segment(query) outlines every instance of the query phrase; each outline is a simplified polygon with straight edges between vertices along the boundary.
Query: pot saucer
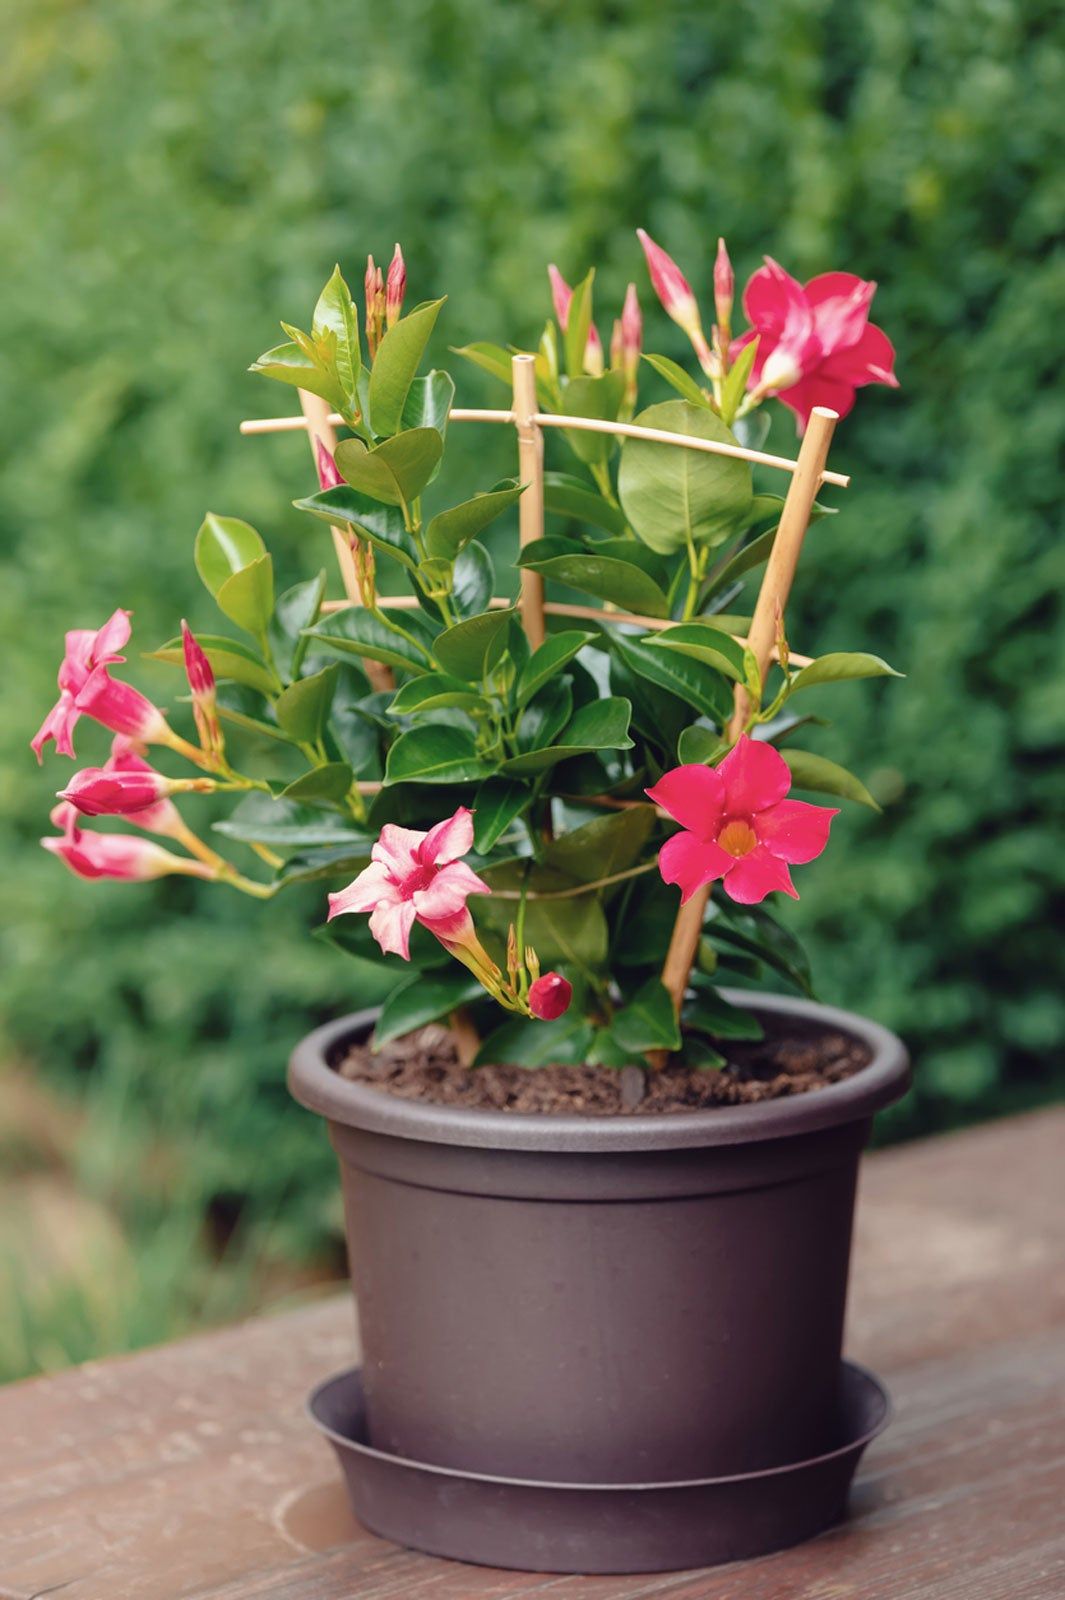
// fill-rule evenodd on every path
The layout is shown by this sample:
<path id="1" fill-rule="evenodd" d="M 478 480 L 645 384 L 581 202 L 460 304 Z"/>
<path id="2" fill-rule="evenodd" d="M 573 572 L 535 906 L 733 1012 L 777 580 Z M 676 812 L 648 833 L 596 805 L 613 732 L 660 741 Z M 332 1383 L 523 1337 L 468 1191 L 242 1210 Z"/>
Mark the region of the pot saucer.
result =
<path id="1" fill-rule="evenodd" d="M 742 1475 L 649 1484 L 554 1483 L 463 1472 L 383 1453 L 367 1443 L 361 1371 L 352 1368 L 324 1381 L 309 1395 L 308 1414 L 336 1451 L 356 1516 L 368 1529 L 399 1544 L 449 1559 L 518 1570 L 588 1574 L 657 1572 L 708 1566 L 752 1557 L 788 1547 L 821 1532 L 843 1515 L 850 1485 L 864 1448 L 887 1424 L 891 1412 L 887 1392 L 875 1376 L 855 1363 L 841 1365 L 837 1447 L 814 1458 Z"/>

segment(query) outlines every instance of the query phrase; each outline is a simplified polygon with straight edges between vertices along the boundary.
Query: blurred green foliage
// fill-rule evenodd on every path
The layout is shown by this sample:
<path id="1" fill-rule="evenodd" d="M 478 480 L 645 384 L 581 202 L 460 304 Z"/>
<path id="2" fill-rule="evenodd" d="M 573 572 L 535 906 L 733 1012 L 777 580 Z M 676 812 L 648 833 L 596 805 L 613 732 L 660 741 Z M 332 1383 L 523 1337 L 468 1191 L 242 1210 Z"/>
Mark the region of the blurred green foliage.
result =
<path id="1" fill-rule="evenodd" d="M 330 559 L 330 545 L 288 503 L 313 485 L 304 438 L 240 439 L 238 419 L 290 408 L 292 397 L 244 371 L 285 317 L 299 321 L 338 257 L 356 283 L 368 248 L 381 260 L 402 239 L 413 300 L 450 293 L 434 356 L 473 338 L 531 341 L 548 309 L 544 263 L 554 258 L 571 279 L 596 262 L 604 309 L 636 277 L 657 348 L 686 360 L 680 335 L 651 302 L 633 229 L 643 223 L 682 263 L 708 307 L 713 246 L 724 231 L 742 277 L 767 249 L 800 277 L 838 266 L 881 281 L 873 315 L 898 343 L 901 395 L 867 390 L 842 428 L 833 463 L 855 475 L 842 514 L 813 532 L 790 622 L 795 649 L 873 648 L 909 673 L 907 682 L 836 690 L 820 750 L 863 773 L 886 808 L 879 819 L 847 813 L 790 917 L 811 939 L 821 994 L 892 1024 L 913 1044 L 919 1085 L 887 1130 L 907 1134 L 1030 1103 L 1061 1089 L 1065 985 L 1049 930 L 1061 882 L 1051 831 L 1062 802 L 1064 544 L 1055 530 L 1065 415 L 1060 379 L 1065 263 L 1055 237 L 1065 196 L 1054 149 L 1065 86 L 1055 7 L 1029 0 L 785 0 L 718 7 L 666 0 L 393 0 L 219 7 L 200 0 L 11 0 L 1 78 L 7 125 L 0 238 L 7 334 L 3 343 L 0 628 L 8 645 L 2 767 L 4 1046 L 54 1082 L 123 1108 L 105 1189 L 136 1212 L 122 1177 L 165 1137 L 172 1159 L 167 1204 L 182 1214 L 228 1205 L 283 1254 L 314 1251 L 330 1230 L 331 1158 L 320 1127 L 286 1101 L 282 1064 L 307 1026 L 359 1000 L 343 957 L 306 937 L 322 909 L 311 891 L 262 907 L 178 881 L 141 889 L 78 883 L 34 846 L 65 765 L 34 766 L 26 744 L 51 700 L 63 631 L 131 605 L 142 649 L 211 614 L 191 564 L 191 539 L 207 507 L 257 524 L 289 582 Z M 467 428 L 466 463 L 512 471 L 512 440 Z M 499 391 L 455 360 L 460 404 L 492 403 Z M 175 679 L 149 664 L 137 681 L 165 704 Z M 789 417 L 778 407 L 770 448 L 793 449 Z M 130 1329 L 100 1335 L 109 1346 L 141 1337 Z M 83 723 L 86 756 L 104 748 Z"/>

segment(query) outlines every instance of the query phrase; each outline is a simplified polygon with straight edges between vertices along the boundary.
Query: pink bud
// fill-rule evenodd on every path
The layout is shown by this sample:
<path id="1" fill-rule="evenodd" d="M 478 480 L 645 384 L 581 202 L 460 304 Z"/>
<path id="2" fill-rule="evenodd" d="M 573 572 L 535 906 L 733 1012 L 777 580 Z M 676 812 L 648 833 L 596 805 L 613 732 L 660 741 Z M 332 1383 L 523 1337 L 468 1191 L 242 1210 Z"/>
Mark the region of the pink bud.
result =
<path id="1" fill-rule="evenodd" d="M 597 328 L 591 323 L 589 330 L 585 348 L 583 363 L 584 371 L 589 375 L 595 377 L 601 376 L 604 370 L 604 355 L 602 343 Z"/>
<path id="2" fill-rule="evenodd" d="M 642 346 L 642 317 L 635 284 L 630 283 L 627 289 L 620 326 L 621 334 L 621 364 L 625 372 L 630 393 L 630 398 L 634 396 Z"/>
<path id="3" fill-rule="evenodd" d="M 92 671 L 76 698 L 75 705 L 79 712 L 90 716 L 112 731 L 146 743 L 171 741 L 172 734 L 164 715 L 153 703 L 133 687 L 111 677 L 105 666 L 99 666 Z"/>
<path id="4" fill-rule="evenodd" d="M 182 619 L 182 636 L 185 667 L 190 689 L 194 697 L 205 698 L 209 696 L 213 699 L 215 692 L 215 677 L 207 657 L 191 631 L 186 621 Z"/>
<path id="5" fill-rule="evenodd" d="M 212 878 L 216 876 L 216 870 L 202 862 L 174 855 L 145 838 L 121 834 L 98 834 L 78 828 L 69 828 L 63 836 L 49 836 L 40 841 L 43 847 L 59 857 L 77 876 L 87 879 L 107 878 L 126 881 L 142 881 L 173 874 Z"/>
<path id="6" fill-rule="evenodd" d="M 315 455 L 320 487 L 323 491 L 341 486 L 344 481 L 336 467 L 334 457 L 320 439 L 315 437 Z"/>
<path id="7" fill-rule="evenodd" d="M 530 986 L 528 997 L 529 1008 L 533 1016 L 541 1020 L 555 1020 L 566 1012 L 572 1000 L 572 985 L 556 972 L 552 971 L 536 979 Z"/>
<path id="8" fill-rule="evenodd" d="M 68 787 L 59 793 L 59 798 L 73 805 L 79 813 L 90 816 L 109 815 L 125 815 L 143 810 L 168 797 L 178 785 L 146 764 L 136 769 L 87 768 L 75 774 Z"/>
<path id="9" fill-rule="evenodd" d="M 555 313 L 561 329 L 565 331 L 567 325 L 570 304 L 572 297 L 572 290 L 560 273 L 556 265 L 552 263 L 547 267 Z"/>
<path id="10" fill-rule="evenodd" d="M 406 288 L 406 268 L 401 248 L 397 241 L 388 271 L 386 293 L 386 324 L 390 329 L 400 316 Z"/>
<path id="11" fill-rule="evenodd" d="M 129 815 L 129 820 L 137 827 L 162 836 L 180 839 L 186 837 L 188 831 L 178 810 L 171 800 L 164 798 Z M 155 773 L 153 769 L 140 753 L 135 742 L 122 735 L 116 735 L 112 742 L 111 753 L 104 767 L 104 772 Z M 65 820 L 57 813 L 74 810 L 65 802 L 53 812 L 51 819 L 56 826 L 65 827 Z M 78 813 L 73 811 L 74 819 L 78 821 Z"/>
<path id="12" fill-rule="evenodd" d="M 638 229 L 637 234 L 644 249 L 653 288 L 667 314 L 686 332 L 693 345 L 703 370 L 709 373 L 713 366 L 713 359 L 703 333 L 699 310 L 691 287 L 675 262 L 643 229 Z"/>
<path id="13" fill-rule="evenodd" d="M 731 261 L 723 238 L 719 238 L 713 274 L 716 319 L 723 338 L 727 343 L 734 297 L 735 281 Z"/>
<path id="14" fill-rule="evenodd" d="M 368 324 L 373 314 L 376 290 L 376 269 L 373 257 L 371 253 L 367 258 L 367 264 L 364 276 L 364 292 L 366 319 Z"/>

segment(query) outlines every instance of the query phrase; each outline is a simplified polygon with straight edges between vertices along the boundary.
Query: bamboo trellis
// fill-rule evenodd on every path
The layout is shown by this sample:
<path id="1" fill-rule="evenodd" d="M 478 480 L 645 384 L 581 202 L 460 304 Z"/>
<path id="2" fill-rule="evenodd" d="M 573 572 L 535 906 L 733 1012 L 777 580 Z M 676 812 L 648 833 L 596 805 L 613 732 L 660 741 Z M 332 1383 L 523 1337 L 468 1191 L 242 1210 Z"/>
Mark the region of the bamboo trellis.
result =
<path id="1" fill-rule="evenodd" d="M 519 535 L 522 548 L 544 536 L 544 430 L 553 428 L 604 433 L 734 458 L 790 473 L 791 479 L 746 640 L 764 676 L 776 654 L 777 640 L 816 496 L 824 483 L 848 488 L 850 477 L 826 468 L 827 455 L 839 414 L 824 407 L 814 407 L 797 459 L 735 445 L 618 422 L 541 413 L 537 406 L 534 356 L 519 353 L 512 358 L 513 401 L 511 410 L 451 409 L 449 423 L 479 422 L 514 426 L 517 435 L 520 481 L 526 486 L 519 502 Z M 525 632 L 533 649 L 544 641 L 546 615 L 594 619 L 602 624 L 663 628 L 671 622 L 633 613 L 545 601 L 542 576 L 521 568 L 519 603 Z M 710 891 L 709 886 L 680 907 L 662 971 L 663 982 L 679 1011 L 696 954 Z M 313 454 L 316 436 L 332 451 L 340 419 L 320 398 L 300 389 L 302 415 L 242 421 L 241 434 L 256 435 L 306 430 Z M 343 609 L 362 603 L 358 578 L 348 539 L 339 527 L 331 530 L 347 599 L 325 602 L 323 609 Z M 730 737 L 741 731 L 749 711 L 746 689 L 736 684 Z M 393 682 L 389 668 L 368 661 L 369 676 L 378 688 Z M 380 606 L 398 608 L 418 604 L 415 597 L 380 597 Z M 789 652 L 790 662 L 802 666 L 810 659 Z M 494 596 L 491 606 L 510 606 L 510 600 Z"/>

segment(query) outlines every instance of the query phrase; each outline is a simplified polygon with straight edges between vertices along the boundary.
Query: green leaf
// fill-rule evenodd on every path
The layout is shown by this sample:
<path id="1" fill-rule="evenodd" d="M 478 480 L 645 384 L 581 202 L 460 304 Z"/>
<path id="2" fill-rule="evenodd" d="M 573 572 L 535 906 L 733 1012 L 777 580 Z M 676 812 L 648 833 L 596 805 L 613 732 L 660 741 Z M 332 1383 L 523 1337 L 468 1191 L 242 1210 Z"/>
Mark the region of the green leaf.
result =
<path id="1" fill-rule="evenodd" d="M 312 675 L 292 682 L 278 698 L 275 704 L 275 711 L 280 727 L 298 742 L 317 744 L 324 732 L 341 669 L 338 663 L 324 668 Z"/>
<path id="2" fill-rule="evenodd" d="M 564 336 L 564 347 L 567 372 L 572 380 L 583 372 L 584 358 L 592 317 L 592 306 L 595 271 L 593 267 L 574 288 L 570 302 Z"/>
<path id="3" fill-rule="evenodd" d="M 261 693 L 232 681 L 217 683 L 217 706 L 220 717 L 225 721 L 256 737 L 265 738 L 289 746 L 293 742 L 270 718 L 270 706 Z"/>
<path id="4" fill-rule="evenodd" d="M 474 847 L 479 854 L 486 855 L 494 846 L 524 809 L 531 798 L 531 791 L 527 785 L 512 779 L 490 778 L 479 788 L 473 804 L 474 826 Z"/>
<path id="5" fill-rule="evenodd" d="M 556 677 L 543 687 L 525 707 L 517 729 L 517 746 L 520 753 L 539 751 L 553 744 L 570 719 L 573 707 L 573 698 L 570 683 L 566 678 Z"/>
<path id="6" fill-rule="evenodd" d="M 307 848 L 323 846 L 349 847 L 353 855 L 362 852 L 368 857 L 376 836 L 362 833 L 351 826 L 345 826 L 340 816 L 332 818 L 311 807 L 300 805 L 288 799 L 272 798 L 263 794 L 253 794 L 244 798 L 228 819 L 214 823 L 213 830 L 230 839 L 250 843 L 261 843 L 280 848 Z"/>
<path id="7" fill-rule="evenodd" d="M 404 685 L 397 692 L 388 709 L 390 715 L 409 715 L 419 711 L 452 708 L 491 710 L 491 702 L 473 690 L 462 680 L 440 672 L 428 672 Z"/>
<path id="8" fill-rule="evenodd" d="M 704 664 L 677 653 L 655 649 L 645 640 L 632 640 L 615 633 L 611 638 L 612 647 L 631 672 L 674 694 L 721 726 L 728 720 L 733 708 L 732 686 L 719 673 Z"/>
<path id="9" fill-rule="evenodd" d="M 617 1042 L 627 1049 L 637 1053 L 653 1049 L 677 1049 L 680 1044 L 680 1034 L 670 995 L 658 978 L 652 978 L 643 985 L 630 1003 L 617 1013 L 611 1025 L 611 1030 Z"/>
<path id="10" fill-rule="evenodd" d="M 407 505 L 419 495 L 432 478 L 443 452 L 443 440 L 435 428 L 417 428 L 387 439 L 370 450 L 357 438 L 346 439 L 337 446 L 335 457 L 337 468 L 348 483 L 358 491 L 383 504 L 399 506 Z"/>
<path id="11" fill-rule="evenodd" d="M 443 784 L 476 781 L 489 775 L 490 769 L 478 753 L 473 736 L 464 729 L 438 724 L 430 724 L 402 733 L 389 750 L 386 766 L 385 785 L 392 785 L 403 782 Z"/>
<path id="12" fill-rule="evenodd" d="M 722 542 L 746 518 L 752 497 L 751 472 L 747 462 L 663 443 L 627 438 L 623 444 L 618 484 L 621 505 L 636 534 L 653 549 L 666 556 L 686 547 L 688 543 L 712 546 Z M 734 437 L 714 413 L 678 399 L 653 406 L 635 418 L 636 424 L 734 445 Z"/>
<path id="13" fill-rule="evenodd" d="M 194 559 L 197 571 L 208 590 L 215 597 L 230 577 L 264 557 L 266 553 L 265 545 L 257 531 L 244 521 L 209 513 L 198 531 L 194 548 Z"/>
<path id="14" fill-rule="evenodd" d="M 349 792 L 353 779 L 353 769 L 345 762 L 330 762 L 312 768 L 281 790 L 280 798 L 295 801 L 317 801 L 335 803 L 342 801 Z"/>
<path id="15" fill-rule="evenodd" d="M 821 756 L 786 747 L 780 750 L 791 771 L 793 784 L 797 787 L 815 792 L 826 793 L 855 801 L 879 812 L 881 808 L 864 784 L 845 768 Z"/>
<path id="16" fill-rule="evenodd" d="M 455 383 L 448 372 L 438 369 L 434 369 L 426 375 L 413 380 L 405 402 L 401 419 L 401 432 L 423 427 L 433 427 L 444 437 L 455 394 Z"/>
<path id="17" fill-rule="evenodd" d="M 418 565 L 418 554 L 413 538 L 406 528 L 401 510 L 396 506 L 384 505 L 347 485 L 342 485 L 292 502 L 296 508 L 303 510 L 330 525 L 348 526 L 386 552 L 411 571 Z"/>
<path id="18" fill-rule="evenodd" d="M 773 526 L 746 544 L 712 574 L 702 597 L 704 604 L 713 595 L 727 588 L 745 574 L 761 565 L 767 560 L 776 537 L 777 525 L 776 520 Z M 782 496 L 763 494 L 753 497 L 747 525 L 752 526 L 772 515 L 778 520 L 784 501 Z M 814 502 L 809 518 L 810 524 L 824 517 L 836 514 L 836 509 Z"/>
<path id="19" fill-rule="evenodd" d="M 282 867 L 277 870 L 277 881 L 286 885 L 327 880 L 334 881 L 353 878 L 369 864 L 370 858 L 368 845 L 360 851 L 342 846 L 314 848 L 299 852 L 287 859 Z"/>
<path id="20" fill-rule="evenodd" d="M 512 358 L 510 352 L 498 345 L 488 342 L 475 342 L 463 347 L 451 347 L 453 353 L 462 357 L 510 386 L 512 382 Z"/>
<path id="21" fill-rule="evenodd" d="M 515 691 L 516 704 L 520 707 L 530 699 L 591 641 L 598 636 L 592 633 L 575 630 L 567 630 L 551 636 L 534 652 L 522 670 Z"/>
<path id="22" fill-rule="evenodd" d="M 726 1001 L 716 988 L 699 986 L 694 997 L 685 1004 L 683 1019 L 686 1026 L 718 1038 L 757 1041 L 764 1037 L 764 1029 L 756 1017 Z"/>
<path id="23" fill-rule="evenodd" d="M 207 657 L 213 671 L 219 679 L 230 679 L 268 696 L 274 693 L 278 686 L 262 659 L 256 652 L 239 641 L 220 636 L 197 634 L 197 640 Z M 184 652 L 181 638 L 174 638 L 155 651 L 146 653 L 147 659 L 158 660 L 184 668 Z"/>
<path id="24" fill-rule="evenodd" d="M 652 804 L 639 804 L 597 818 L 556 838 L 545 849 L 542 863 L 582 882 L 589 882 L 625 870 L 636 862 L 648 841 L 657 817 Z"/>
<path id="25" fill-rule="evenodd" d="M 393 990 L 382 1006 L 373 1035 L 373 1047 L 376 1051 L 391 1040 L 414 1031 L 485 994 L 479 982 L 464 970 L 429 976 L 418 971 Z"/>
<path id="26" fill-rule="evenodd" d="M 454 560 L 462 549 L 496 518 L 518 501 L 524 486 L 514 485 L 502 489 L 476 495 L 473 499 L 434 516 L 429 523 L 425 535 L 426 548 L 430 556 Z"/>
<path id="27" fill-rule="evenodd" d="M 709 402 L 699 385 L 678 363 L 667 357 L 651 353 L 645 352 L 642 357 L 688 402 L 703 409 L 709 409 Z"/>
<path id="28" fill-rule="evenodd" d="M 306 637 L 342 655 L 375 660 L 416 673 L 424 673 L 429 669 L 426 657 L 404 636 L 396 633 L 362 607 L 353 606 L 323 617 L 313 628 L 306 630 Z M 427 649 L 432 645 L 432 633 L 416 612 L 404 612 L 402 625 L 408 634 L 423 640 Z"/>
<path id="29" fill-rule="evenodd" d="M 613 554 L 601 555 L 598 549 L 586 550 L 572 541 L 546 537 L 527 545 L 520 553 L 518 566 L 541 573 L 544 577 L 640 614 L 662 617 L 668 616 L 668 602 L 665 592 L 638 562 L 619 559 Z M 615 549 L 628 541 L 607 541 Z"/>
<path id="30" fill-rule="evenodd" d="M 680 1059 L 690 1068 L 702 1071 L 719 1070 L 727 1066 L 727 1058 L 706 1044 L 704 1040 L 694 1033 L 683 1037 Z"/>
<path id="31" fill-rule="evenodd" d="M 562 391 L 562 410 L 565 415 L 584 418 L 613 421 L 617 419 L 625 398 L 625 374 L 619 370 L 606 372 L 596 377 L 589 376 L 571 377 Z M 579 430 L 566 430 L 565 438 L 580 460 L 590 465 L 600 465 L 608 461 L 617 444 L 617 436 L 607 433 Z"/>
<path id="32" fill-rule="evenodd" d="M 326 582 L 324 569 L 314 578 L 293 586 L 278 597 L 269 626 L 269 641 L 278 670 L 284 677 L 295 677 L 298 673 L 306 650 L 307 640 L 301 636 L 304 630 L 313 626 L 318 619 Z"/>
<path id="33" fill-rule="evenodd" d="M 761 906 L 741 906 L 727 900 L 723 904 L 711 902 L 713 918 L 706 930 L 712 938 L 721 941 L 769 966 L 801 991 L 813 997 L 809 962 L 804 948 L 796 937 Z"/>
<path id="34" fill-rule="evenodd" d="M 791 679 L 791 693 L 820 684 L 882 676 L 903 677 L 878 656 L 861 652 L 837 652 L 825 655 L 803 668 Z"/>
<path id="35" fill-rule="evenodd" d="M 717 759 L 724 750 L 720 734 L 699 724 L 694 724 L 684 729 L 678 741 L 677 750 L 678 761 L 683 764 L 709 764 Z"/>
<path id="36" fill-rule="evenodd" d="M 272 558 L 267 554 L 234 572 L 216 591 L 215 600 L 224 615 L 255 637 L 262 638 L 273 614 L 274 592 Z"/>
<path id="37" fill-rule="evenodd" d="M 558 472 L 546 472 L 544 476 L 544 503 L 545 511 L 599 527 L 615 535 L 623 535 L 627 527 L 624 513 L 576 477 Z"/>
<path id="38" fill-rule="evenodd" d="M 543 899 L 534 896 L 579 887 L 572 878 L 546 868 L 533 868 L 528 880 L 530 895 L 526 902 L 525 941 L 536 949 L 545 970 L 556 964 L 571 963 L 578 968 L 600 968 L 607 958 L 608 927 L 599 896 L 594 893 Z M 526 878 L 526 862 L 517 861 L 482 870 L 480 874 L 496 892 L 477 901 L 477 924 L 495 933 L 502 942 L 506 936 L 508 925 L 516 919 L 518 899 L 500 897 L 498 890 L 520 893 Z"/>
<path id="39" fill-rule="evenodd" d="M 737 410 L 746 392 L 748 379 L 756 357 L 759 341 L 757 336 L 745 346 L 729 370 L 721 389 L 721 416 L 727 425 L 731 425 Z"/>
<path id="40" fill-rule="evenodd" d="M 433 648 L 436 659 L 444 670 L 469 682 L 480 682 L 484 674 L 488 653 L 506 631 L 515 609 L 496 608 L 466 619 L 441 633 L 436 639 Z"/>
<path id="41" fill-rule="evenodd" d="M 495 590 L 495 569 L 491 558 L 484 546 L 475 540 L 470 542 L 460 553 L 454 565 L 451 583 L 451 592 L 453 608 L 460 618 L 467 619 L 484 611 L 489 605 Z"/>
<path id="42" fill-rule="evenodd" d="M 348 287 L 337 265 L 321 294 L 313 314 L 312 331 L 316 336 L 321 329 L 328 329 L 334 334 L 336 341 L 335 365 L 338 377 L 350 406 L 357 402 L 357 389 L 361 366 L 361 352 L 358 327 L 358 316 Z"/>
<path id="43" fill-rule="evenodd" d="M 387 331 L 382 339 L 373 362 L 368 391 L 370 419 L 375 435 L 394 435 L 399 429 L 407 397 L 444 300 L 440 299 L 418 307 Z"/>
<path id="44" fill-rule="evenodd" d="M 633 743 L 628 732 L 631 710 L 628 700 L 618 697 L 609 697 L 582 707 L 577 711 L 554 745 L 515 756 L 501 762 L 501 772 L 522 775 L 539 772 L 574 755 L 597 750 L 631 748 Z"/>
<path id="45" fill-rule="evenodd" d="M 580 1064 L 586 1060 L 594 1029 L 579 1015 L 567 1014 L 551 1023 L 517 1018 L 507 1021 L 483 1042 L 472 1066 L 511 1064 L 533 1069 L 554 1064 Z"/>
<path id="46" fill-rule="evenodd" d="M 264 353 L 250 366 L 249 371 L 262 374 L 295 387 L 302 388 L 323 398 L 334 408 L 343 411 L 347 405 L 347 397 L 336 374 L 325 370 L 307 356 L 294 341 L 278 346 Z"/>
<path id="47" fill-rule="evenodd" d="M 644 640 L 649 648 L 677 651 L 716 670 L 739 682 L 746 681 L 745 649 L 729 634 L 707 622 L 698 621 L 665 630 Z"/>

